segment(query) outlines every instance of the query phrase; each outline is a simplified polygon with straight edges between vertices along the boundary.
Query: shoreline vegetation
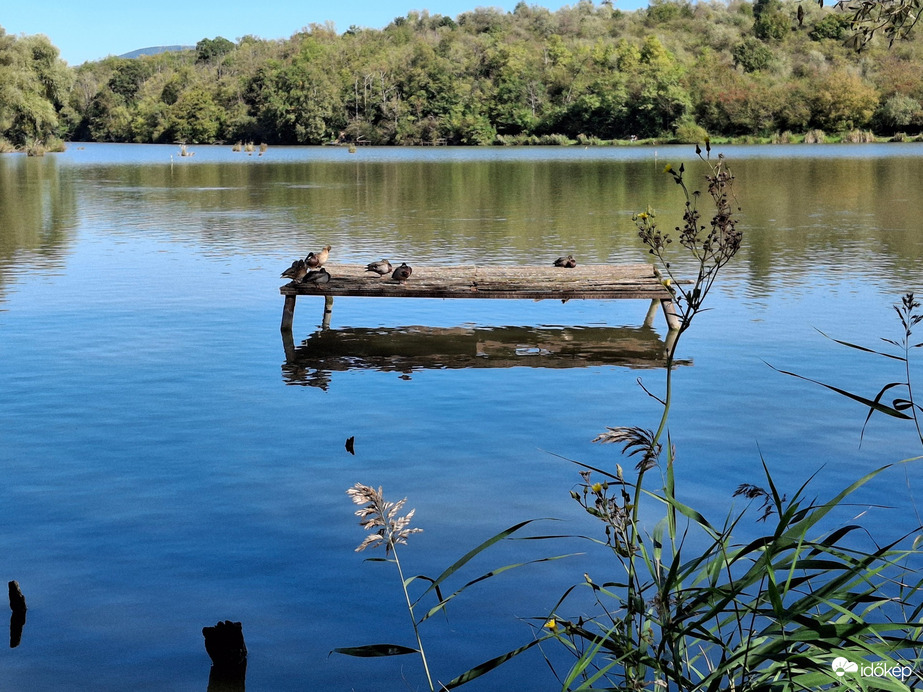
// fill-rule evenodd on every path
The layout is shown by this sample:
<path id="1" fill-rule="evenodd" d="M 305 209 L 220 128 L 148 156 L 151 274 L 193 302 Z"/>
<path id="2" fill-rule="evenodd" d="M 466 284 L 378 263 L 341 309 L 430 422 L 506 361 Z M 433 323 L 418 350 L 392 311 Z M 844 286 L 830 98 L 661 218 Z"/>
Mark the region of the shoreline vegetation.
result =
<path id="1" fill-rule="evenodd" d="M 499 137 L 491 144 L 470 146 L 566 146 L 601 147 L 650 146 L 685 144 L 703 144 L 707 141 L 716 146 L 802 144 L 859 144 L 912 143 L 923 142 L 923 134 L 912 136 L 902 133 L 890 136 L 877 136 L 870 131 L 857 131 L 829 134 L 819 131 L 796 135 L 788 132 L 766 137 L 748 136 L 707 138 L 699 142 L 689 142 L 674 138 L 652 138 L 629 140 L 607 140 L 583 137 L 573 140 L 561 136 L 542 137 L 532 136 L 510 137 Z M 47 142 L 37 141 L 21 147 L 12 146 L 8 142 L 0 141 L 0 154 L 11 153 L 21 153 L 30 156 L 43 156 L 47 153 L 63 153 L 71 144 L 83 144 L 83 141 L 65 141 L 55 137 Z M 268 145 L 262 142 L 256 150 L 253 144 L 236 143 L 231 146 L 234 151 L 243 151 L 242 147 L 250 147 L 249 151 L 259 150 L 261 157 L 268 149 Z M 355 142 L 330 142 L 319 146 L 338 146 L 349 147 L 351 152 L 356 152 Z M 425 143 L 379 146 L 440 146 Z M 192 154 L 183 153 L 186 142 L 173 142 L 181 147 L 180 157 Z M 226 142 L 215 142 L 210 145 L 226 145 Z"/>
<path id="2" fill-rule="evenodd" d="M 791 0 L 700 2 L 653 0 L 647 8 L 622 12 L 610 2 L 580 1 L 555 11 L 521 2 L 510 12 L 482 6 L 454 17 L 412 11 L 379 30 L 354 25 L 340 32 L 331 23 L 307 25 L 284 40 L 203 38 L 194 48 L 129 58 L 112 57 L 71 67 L 46 35 L 8 35 L 0 26 L 0 152 L 40 153 L 59 150 L 65 141 L 207 144 L 251 142 L 261 145 L 612 145 L 710 142 L 724 144 L 919 141 L 923 138 L 923 41 L 895 18 L 863 16 L 875 3 L 829 7 Z"/>
<path id="3" fill-rule="evenodd" d="M 422 528 L 409 528 L 415 511 L 399 516 L 407 499 L 386 503 L 381 489 L 358 483 L 348 490 L 367 535 L 356 551 L 379 545 L 398 572 L 416 646 L 393 643 L 337 648 L 333 652 L 358 657 L 419 655 L 429 691 L 456 689 L 536 647 L 561 690 L 777 690 L 781 692 L 851 688 L 909 691 L 922 679 L 920 642 L 923 631 L 920 567 L 921 525 L 906 535 L 885 539 L 859 524 L 863 510 L 845 525 L 830 512 L 851 506 L 853 494 L 885 471 L 918 461 L 920 456 L 883 465 L 865 474 L 826 501 L 811 496 L 809 487 L 819 468 L 799 488 L 778 486 L 763 456 L 761 484 L 741 483 L 733 494 L 746 500 L 743 510 L 731 505 L 723 519 L 711 521 L 684 498 L 674 472 L 678 440 L 670 426 L 676 346 L 701 310 L 722 268 L 734 259 L 743 241 L 733 174 L 722 154 L 713 159 L 709 143 L 695 154 L 709 166 L 703 180 L 687 184 L 685 165 L 664 167 L 684 196 L 681 224 L 661 223 L 650 208 L 633 216 L 639 238 L 654 258 L 675 301 L 680 326 L 667 352 L 660 392 L 638 381 L 642 393 L 659 403 L 660 419 L 656 429 L 633 425 L 610 426 L 592 441 L 621 448 L 620 463 L 598 467 L 570 458 L 582 479 L 569 493 L 595 524 L 596 534 L 530 536 L 537 543 L 575 538 L 606 557 L 566 590 L 551 611 L 524 619 L 531 631 L 523 645 L 493 657 L 443 683 L 436 662 L 426 657 L 420 628 L 432 615 L 444 615 L 463 591 L 511 569 L 573 556 L 557 554 L 495 568 L 450 593 L 446 581 L 478 554 L 495 547 L 535 519 L 512 526 L 469 551 L 436 578 L 419 575 L 406 579 L 396 549 Z M 825 387 L 869 408 L 867 421 L 875 411 L 913 422 L 923 443 L 919 418 L 923 408 L 914 398 L 909 359 L 916 344 L 912 331 L 923 319 L 919 303 L 908 293 L 896 309 L 904 331 L 902 340 L 885 339 L 896 354 L 836 340 L 841 345 L 903 362 L 907 379 L 885 385 L 874 400 L 790 372 L 778 371 Z M 671 269 L 672 259 L 686 252 L 699 263 L 695 278 L 684 283 Z M 757 513 L 755 534 L 742 523 Z"/>

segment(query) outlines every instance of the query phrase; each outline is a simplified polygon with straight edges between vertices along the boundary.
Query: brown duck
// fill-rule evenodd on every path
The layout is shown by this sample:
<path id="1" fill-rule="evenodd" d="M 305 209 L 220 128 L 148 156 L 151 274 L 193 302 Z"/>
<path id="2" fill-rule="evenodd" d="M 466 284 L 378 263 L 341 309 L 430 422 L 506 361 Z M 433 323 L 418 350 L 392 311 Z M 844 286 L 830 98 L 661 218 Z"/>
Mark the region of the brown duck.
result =
<path id="1" fill-rule="evenodd" d="M 321 267 L 325 264 L 328 258 L 331 247 L 330 245 L 324 247 L 320 252 L 315 255 L 317 262 L 316 266 Z"/>
<path id="2" fill-rule="evenodd" d="M 397 280 L 403 283 L 411 276 L 412 272 L 412 267 L 408 266 L 406 263 L 402 263 L 397 269 L 395 269 L 391 276 L 392 279 Z"/>
<path id="3" fill-rule="evenodd" d="M 566 257 L 560 257 L 554 261 L 554 266 L 559 267 L 570 268 L 574 268 L 578 265 L 575 259 L 571 254 Z"/>
<path id="4" fill-rule="evenodd" d="M 281 278 L 289 278 L 294 281 L 298 281 L 302 279 L 308 271 L 304 260 L 298 259 L 293 261 L 292 265 L 282 273 Z"/>

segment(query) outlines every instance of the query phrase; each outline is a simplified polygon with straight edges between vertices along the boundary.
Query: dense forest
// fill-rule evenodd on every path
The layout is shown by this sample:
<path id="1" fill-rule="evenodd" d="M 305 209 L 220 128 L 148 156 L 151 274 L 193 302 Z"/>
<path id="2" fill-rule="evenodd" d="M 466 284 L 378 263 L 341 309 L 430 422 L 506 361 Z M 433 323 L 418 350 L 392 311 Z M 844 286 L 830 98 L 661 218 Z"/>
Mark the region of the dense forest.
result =
<path id="1" fill-rule="evenodd" d="M 690 3 L 656 0 L 646 9 L 625 13 L 606 0 L 599 4 L 584 0 L 555 12 L 522 2 L 511 12 L 481 7 L 454 18 L 414 11 L 379 30 L 352 27 L 340 34 L 330 25 L 311 24 L 284 40 L 205 38 L 194 49 L 129 59 L 112 57 L 70 68 L 46 36 L 9 36 L 0 27 L 0 150 L 75 141 L 322 144 L 336 141 L 399 144 L 597 143 L 613 140 L 701 141 L 705 135 L 756 141 L 823 141 L 826 136 L 918 138 L 923 130 L 923 48 L 920 39 L 900 40 L 889 46 L 886 37 L 876 36 L 859 52 L 850 14 L 812 2 L 769 0 Z"/>

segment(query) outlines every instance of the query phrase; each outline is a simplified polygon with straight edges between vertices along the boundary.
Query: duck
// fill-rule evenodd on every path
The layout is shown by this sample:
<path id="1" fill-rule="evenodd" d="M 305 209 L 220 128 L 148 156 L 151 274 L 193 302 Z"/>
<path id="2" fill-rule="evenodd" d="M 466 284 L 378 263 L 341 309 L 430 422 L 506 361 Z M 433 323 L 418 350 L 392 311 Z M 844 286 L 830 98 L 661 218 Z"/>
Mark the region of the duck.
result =
<path id="1" fill-rule="evenodd" d="M 313 252 L 309 252 L 304 261 L 307 267 L 311 268 L 315 268 L 319 266 L 318 261 L 317 255 Z"/>
<path id="2" fill-rule="evenodd" d="M 413 270 L 410 266 L 403 262 L 398 268 L 394 270 L 391 276 L 392 279 L 397 280 L 403 283 L 411 276 Z"/>
<path id="3" fill-rule="evenodd" d="M 301 280 L 307 272 L 307 268 L 304 260 L 298 259 L 293 261 L 292 265 L 281 274 L 281 278 L 289 278 L 295 281 Z"/>
<path id="4" fill-rule="evenodd" d="M 330 245 L 326 245 L 316 256 L 317 262 L 317 267 L 322 267 L 326 262 L 328 258 L 331 247 Z"/>
<path id="5" fill-rule="evenodd" d="M 376 273 L 380 276 L 384 276 L 384 275 L 392 272 L 393 268 L 390 262 L 386 258 L 379 261 L 370 263 L 368 263 L 366 271 Z"/>
<path id="6" fill-rule="evenodd" d="M 302 279 L 301 282 L 305 283 L 324 284 L 330 281 L 331 276 L 324 267 L 320 269 L 308 272 Z"/>
<path id="7" fill-rule="evenodd" d="M 578 265 L 575 259 L 571 254 L 566 257 L 560 257 L 553 262 L 554 266 L 559 267 L 570 268 L 574 268 Z"/>

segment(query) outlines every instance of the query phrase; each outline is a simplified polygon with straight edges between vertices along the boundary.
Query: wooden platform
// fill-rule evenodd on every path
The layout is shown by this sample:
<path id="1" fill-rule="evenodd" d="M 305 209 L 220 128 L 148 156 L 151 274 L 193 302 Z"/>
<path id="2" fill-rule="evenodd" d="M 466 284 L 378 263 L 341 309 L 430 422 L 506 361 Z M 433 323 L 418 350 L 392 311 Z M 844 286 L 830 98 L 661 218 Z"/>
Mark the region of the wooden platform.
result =
<path id="1" fill-rule="evenodd" d="M 333 296 L 358 296 L 367 297 L 469 299 L 485 298 L 504 299 L 560 300 L 587 299 L 645 299 L 660 302 L 670 329 L 679 328 L 671 295 L 649 264 L 615 265 L 586 265 L 570 269 L 548 266 L 494 266 L 486 265 L 434 266 L 414 266 L 412 276 L 404 283 L 366 271 L 364 265 L 327 264 L 326 268 L 332 277 L 327 284 L 320 285 L 291 282 L 280 287 L 280 293 L 285 296 L 281 330 L 291 330 L 296 297 L 304 295 L 319 295 L 327 297 L 326 310 L 330 309 Z"/>

